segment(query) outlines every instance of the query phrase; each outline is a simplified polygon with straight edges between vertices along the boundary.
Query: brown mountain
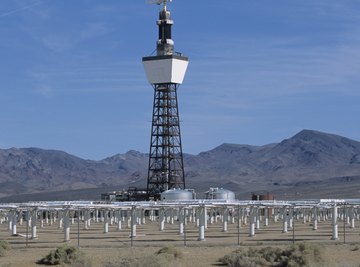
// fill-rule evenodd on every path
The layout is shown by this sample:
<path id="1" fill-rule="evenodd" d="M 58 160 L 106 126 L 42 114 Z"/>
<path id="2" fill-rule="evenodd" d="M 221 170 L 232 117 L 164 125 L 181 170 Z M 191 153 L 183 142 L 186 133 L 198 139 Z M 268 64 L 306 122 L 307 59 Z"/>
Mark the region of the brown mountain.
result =
<path id="1" fill-rule="evenodd" d="M 146 168 L 147 156 L 135 151 L 130 151 L 123 155 L 118 155 L 99 161 L 84 160 L 61 151 L 50 150 L 46 150 L 35 148 L 25 148 L 21 149 L 11 148 L 12 149 L 0 150 L 0 196 L 7 196 L 15 194 L 34 193 L 56 191 L 65 191 L 78 189 L 103 187 L 109 185 L 126 186 L 137 181 L 143 177 Z"/>
<path id="2" fill-rule="evenodd" d="M 198 181 L 197 176 L 202 177 L 207 176 L 209 181 L 206 185 L 224 186 L 239 193 L 243 197 L 249 196 L 251 192 L 274 192 L 279 198 L 338 197 L 360 197 L 360 142 L 339 136 L 310 130 L 304 130 L 290 138 L 285 140 L 280 143 L 257 147 L 245 145 L 224 144 L 208 152 L 201 153 L 187 161 L 188 171 L 194 175 L 194 181 Z M 196 186 L 205 189 L 201 184 Z"/>
<path id="3" fill-rule="evenodd" d="M 194 188 L 198 192 L 202 192 L 212 187 L 223 187 L 234 191 L 242 198 L 248 198 L 251 192 L 270 192 L 283 199 L 293 198 L 360 197 L 360 142 L 336 135 L 309 130 L 304 130 L 294 136 L 279 143 L 262 146 L 255 146 L 231 144 L 224 144 L 212 150 L 195 155 L 185 155 L 186 184 L 188 188 Z M 129 185 L 145 187 L 147 170 L 148 155 L 134 151 L 130 151 L 125 154 L 120 154 L 98 161 L 84 160 L 61 151 L 45 150 L 34 148 L 18 149 L 13 148 L 0 151 L 0 196 L 4 197 L 1 201 L 10 201 L 36 199 L 74 199 L 99 198 L 99 192 L 129 187 Z"/>

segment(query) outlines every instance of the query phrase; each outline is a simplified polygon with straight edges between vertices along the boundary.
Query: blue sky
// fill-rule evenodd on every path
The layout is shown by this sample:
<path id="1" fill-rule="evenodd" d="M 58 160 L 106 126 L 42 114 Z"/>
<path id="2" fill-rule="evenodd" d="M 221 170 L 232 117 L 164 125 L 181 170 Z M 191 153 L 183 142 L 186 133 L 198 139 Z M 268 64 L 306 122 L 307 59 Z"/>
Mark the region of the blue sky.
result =
<path id="1" fill-rule="evenodd" d="M 170 6 L 175 23 L 173 32 L 176 50 L 189 56 L 190 64 L 186 78 L 178 93 L 184 152 L 194 154 L 211 149 L 225 142 L 258 145 L 281 141 L 305 128 L 339 134 L 360 141 L 360 125 L 358 117 L 360 113 L 360 0 L 231 0 L 225 1 L 203 0 L 175 0 Z M 58 149 L 87 159 L 99 159 L 133 149 L 147 153 L 149 149 L 153 91 L 146 79 L 140 59 L 154 51 L 157 35 L 156 21 L 159 6 L 148 5 L 142 0 L 0 0 L 0 126 L 0 147 L 39 147 L 47 149 Z"/>

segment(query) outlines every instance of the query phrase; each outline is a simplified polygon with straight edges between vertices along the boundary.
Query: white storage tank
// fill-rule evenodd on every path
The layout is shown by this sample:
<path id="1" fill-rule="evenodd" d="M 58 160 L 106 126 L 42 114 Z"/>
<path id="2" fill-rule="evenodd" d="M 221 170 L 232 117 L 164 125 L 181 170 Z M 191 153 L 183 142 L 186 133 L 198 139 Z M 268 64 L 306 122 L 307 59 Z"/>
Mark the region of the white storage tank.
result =
<path id="1" fill-rule="evenodd" d="M 210 190 L 205 193 L 207 199 L 228 200 L 235 200 L 235 193 L 229 190 L 221 188 L 210 188 Z"/>
<path id="2" fill-rule="evenodd" d="M 172 189 L 165 191 L 162 193 L 161 194 L 161 200 L 167 201 L 176 200 L 192 200 L 193 198 L 193 192 L 187 190 L 177 189 Z"/>

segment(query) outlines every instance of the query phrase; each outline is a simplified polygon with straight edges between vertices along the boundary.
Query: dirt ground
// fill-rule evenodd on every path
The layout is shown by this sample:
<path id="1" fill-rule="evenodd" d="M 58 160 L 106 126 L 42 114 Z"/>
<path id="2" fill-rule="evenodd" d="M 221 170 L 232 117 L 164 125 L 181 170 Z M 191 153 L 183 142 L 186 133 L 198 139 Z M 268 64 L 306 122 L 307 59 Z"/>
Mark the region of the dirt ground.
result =
<path id="1" fill-rule="evenodd" d="M 177 247 L 182 253 L 181 266 L 218 266 L 218 259 L 228 253 L 240 247 L 253 246 L 285 246 L 297 242 L 310 242 L 319 244 L 323 247 L 325 259 L 329 262 L 329 266 L 354 267 L 360 267 L 360 232 L 359 227 L 352 229 L 345 224 L 345 245 L 344 241 L 344 229 L 341 221 L 339 225 L 339 240 L 331 240 L 331 227 L 330 222 L 319 222 L 317 231 L 313 231 L 311 223 L 304 224 L 299 221 L 295 221 L 295 230 L 290 228 L 288 233 L 282 233 L 282 222 L 272 223 L 267 227 L 262 226 L 256 232 L 256 236 L 248 237 L 248 226 L 242 225 L 238 234 L 237 224 L 228 224 L 228 232 L 222 232 L 222 223 L 209 224 L 205 232 L 206 241 L 198 241 L 198 231 L 195 225 L 189 223 L 185 228 L 186 235 L 177 235 L 178 227 L 177 223 L 173 224 L 166 224 L 164 232 L 159 231 L 158 223 L 152 222 L 137 226 L 137 236 L 131 241 L 129 227 L 116 232 L 116 225 L 109 225 L 109 233 L 103 234 L 103 223 L 92 223 L 89 230 L 83 230 L 83 224 L 79 224 L 79 235 L 77 222 L 71 226 L 71 239 L 68 243 L 73 246 L 78 246 L 79 241 L 80 248 L 93 263 L 92 267 L 103 266 L 108 262 L 113 262 L 125 257 L 133 255 L 139 256 L 153 254 L 162 247 L 171 245 Z M 64 243 L 64 235 L 62 229 L 59 229 L 57 224 L 47 225 L 43 228 L 37 228 L 38 238 L 34 240 L 29 239 L 26 243 L 26 228 L 25 224 L 17 226 L 18 236 L 12 236 L 5 223 L 0 225 L 0 240 L 5 240 L 9 242 L 12 248 L 5 256 L 0 258 L 0 267 L 37 266 L 36 261 L 47 254 L 51 250 Z"/>

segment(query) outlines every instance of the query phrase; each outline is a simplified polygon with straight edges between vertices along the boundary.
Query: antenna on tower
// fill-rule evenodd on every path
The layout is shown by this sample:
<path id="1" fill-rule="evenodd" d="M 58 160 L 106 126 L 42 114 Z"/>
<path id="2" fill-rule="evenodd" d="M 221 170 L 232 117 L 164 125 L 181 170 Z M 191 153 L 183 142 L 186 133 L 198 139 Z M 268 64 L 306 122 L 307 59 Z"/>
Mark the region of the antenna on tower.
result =
<path id="1" fill-rule="evenodd" d="M 163 4 L 164 11 L 166 11 L 167 4 L 168 2 L 172 2 L 172 0 L 147 0 L 145 1 L 149 4 L 155 4 L 159 5 Z"/>

